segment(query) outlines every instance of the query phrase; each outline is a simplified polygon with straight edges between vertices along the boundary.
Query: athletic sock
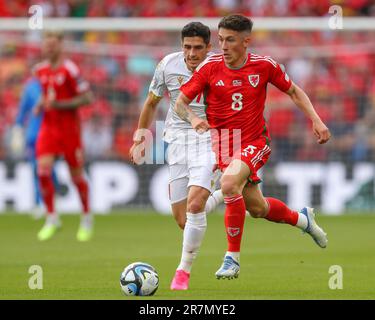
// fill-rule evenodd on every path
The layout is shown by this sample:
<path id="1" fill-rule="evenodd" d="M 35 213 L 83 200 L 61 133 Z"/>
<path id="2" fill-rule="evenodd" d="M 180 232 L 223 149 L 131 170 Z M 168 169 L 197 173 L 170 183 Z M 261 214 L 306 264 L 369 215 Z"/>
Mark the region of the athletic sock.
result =
<path id="1" fill-rule="evenodd" d="M 224 203 L 226 204 L 225 217 L 225 224 L 227 236 L 228 246 L 228 252 L 240 252 L 240 248 L 243 230 L 245 220 L 246 210 L 245 203 L 242 195 L 237 195 L 230 197 L 224 197 Z"/>
<path id="2" fill-rule="evenodd" d="M 213 211 L 219 204 L 223 202 L 224 199 L 223 196 L 221 189 L 214 191 L 209 197 L 207 200 L 205 207 L 206 214 L 207 213 L 209 213 Z"/>
<path id="3" fill-rule="evenodd" d="M 233 252 L 227 251 L 226 254 L 226 256 L 230 256 L 232 258 L 237 262 L 239 263 L 240 259 L 240 252 Z"/>
<path id="4" fill-rule="evenodd" d="M 85 179 L 81 176 L 73 178 L 73 181 L 77 188 L 79 194 L 83 209 L 83 213 L 86 214 L 90 213 L 89 212 L 89 192 L 88 185 Z"/>
<path id="5" fill-rule="evenodd" d="M 304 230 L 307 226 L 307 220 L 306 216 L 301 213 L 292 210 L 287 207 L 285 203 L 277 199 L 268 197 L 266 200 L 269 205 L 269 211 L 267 216 L 265 217 L 267 220 L 279 223 L 284 223 L 299 227 Z"/>
<path id="6" fill-rule="evenodd" d="M 47 171 L 43 172 L 43 171 L 38 173 L 42 197 L 46 207 L 48 215 L 49 214 L 53 214 L 55 210 L 54 209 L 54 187 L 51 174 Z"/>
<path id="7" fill-rule="evenodd" d="M 87 213 L 81 216 L 80 227 L 86 228 L 87 229 L 91 229 L 93 226 L 93 214 L 91 213 Z"/>
<path id="8" fill-rule="evenodd" d="M 183 234 L 183 246 L 181 260 L 177 270 L 183 270 L 188 273 L 190 273 L 192 266 L 192 264 L 197 254 L 202 242 L 207 226 L 206 213 L 204 212 L 194 214 L 187 212 L 187 218 Z"/>
<path id="9" fill-rule="evenodd" d="M 51 225 L 60 226 L 61 224 L 60 219 L 59 221 L 59 217 L 57 213 L 53 212 L 54 213 L 49 213 L 46 218 L 46 225 Z"/>

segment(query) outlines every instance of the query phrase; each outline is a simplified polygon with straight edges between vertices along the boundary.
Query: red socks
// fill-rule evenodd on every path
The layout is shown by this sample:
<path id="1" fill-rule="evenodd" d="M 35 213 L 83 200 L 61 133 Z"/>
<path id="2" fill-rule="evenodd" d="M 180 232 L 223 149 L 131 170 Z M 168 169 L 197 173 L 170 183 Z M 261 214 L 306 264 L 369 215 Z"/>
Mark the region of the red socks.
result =
<path id="1" fill-rule="evenodd" d="M 47 213 L 50 214 L 54 213 L 54 186 L 52 177 L 51 170 L 43 168 L 39 168 L 38 171 L 39 180 L 40 184 L 42 197 L 47 209 Z"/>
<path id="2" fill-rule="evenodd" d="M 266 199 L 269 205 L 269 212 L 267 216 L 265 218 L 268 220 L 275 222 L 282 223 L 286 223 L 294 226 L 296 225 L 298 220 L 298 216 L 299 216 L 297 212 L 290 209 L 281 201 L 277 199 L 268 197 Z"/>
<path id="3" fill-rule="evenodd" d="M 224 203 L 226 204 L 225 217 L 225 223 L 228 245 L 228 251 L 233 252 L 240 252 L 240 248 L 246 212 L 245 202 L 244 201 L 242 195 L 236 195 L 231 197 L 224 197 Z M 299 213 L 290 209 L 280 200 L 273 198 L 265 198 L 269 205 L 269 213 L 265 218 L 271 221 L 281 223 L 286 223 L 294 226 L 297 224 Z"/>
<path id="4" fill-rule="evenodd" d="M 89 212 L 89 190 L 88 185 L 85 179 L 81 176 L 77 177 L 75 177 L 74 176 L 73 181 L 77 188 L 81 201 L 83 209 L 84 214 L 90 213 Z"/>
<path id="5" fill-rule="evenodd" d="M 236 195 L 231 197 L 224 197 L 224 203 L 226 204 L 225 215 L 225 224 L 227 236 L 228 246 L 228 251 L 233 252 L 239 252 L 242 236 L 245 219 L 246 211 L 245 203 L 243 199 L 242 195 Z"/>

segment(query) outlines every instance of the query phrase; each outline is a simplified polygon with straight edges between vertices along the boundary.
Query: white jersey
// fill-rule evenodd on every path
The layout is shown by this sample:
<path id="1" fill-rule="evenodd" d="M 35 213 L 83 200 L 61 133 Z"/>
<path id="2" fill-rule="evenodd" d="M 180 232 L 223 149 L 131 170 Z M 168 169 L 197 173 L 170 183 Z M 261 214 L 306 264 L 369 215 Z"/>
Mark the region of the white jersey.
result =
<path id="1" fill-rule="evenodd" d="M 198 134 L 192 127 L 190 123 L 182 120 L 174 110 L 174 108 L 177 98 L 180 93 L 180 87 L 189 80 L 193 73 L 188 69 L 184 59 L 184 55 L 183 52 L 177 52 L 165 56 L 158 65 L 155 71 L 149 90 L 151 92 L 158 97 L 162 97 L 167 90 L 170 98 L 170 105 L 165 123 L 164 138 L 163 138 L 167 143 L 188 144 L 202 143 L 211 141 L 210 132 L 208 131 L 202 134 Z M 204 99 L 204 94 L 203 92 L 191 102 L 190 107 L 199 118 L 206 119 Z"/>

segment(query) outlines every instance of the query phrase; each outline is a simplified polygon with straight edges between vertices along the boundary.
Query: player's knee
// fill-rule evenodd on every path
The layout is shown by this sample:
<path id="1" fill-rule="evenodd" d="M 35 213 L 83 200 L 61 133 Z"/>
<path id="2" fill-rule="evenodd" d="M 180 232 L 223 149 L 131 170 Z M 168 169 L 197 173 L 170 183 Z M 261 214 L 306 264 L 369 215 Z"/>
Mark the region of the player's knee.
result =
<path id="1" fill-rule="evenodd" d="M 193 213 L 199 213 L 203 211 L 205 206 L 205 202 L 203 198 L 199 197 L 188 201 L 187 211 Z"/>
<path id="2" fill-rule="evenodd" d="M 44 164 L 38 164 L 37 169 L 37 173 L 38 177 L 47 177 L 52 176 L 52 166 L 51 166 Z"/>
<path id="3" fill-rule="evenodd" d="M 257 218 L 264 218 L 267 214 L 267 207 L 264 205 L 251 205 L 249 209 L 248 207 L 247 209 L 252 217 Z"/>
<path id="4" fill-rule="evenodd" d="M 84 179 L 83 176 L 83 172 L 82 168 L 70 168 L 70 174 L 73 181 L 79 181 L 83 179 Z"/>
<path id="5" fill-rule="evenodd" d="M 72 176 L 72 180 L 74 184 L 77 184 L 75 185 L 82 183 L 80 182 L 85 182 L 85 180 L 83 176 L 81 175 L 75 175 L 77 176 Z"/>
<path id="6" fill-rule="evenodd" d="M 236 195 L 240 193 L 240 188 L 232 179 L 224 177 L 221 180 L 221 189 L 224 196 L 232 196 Z"/>

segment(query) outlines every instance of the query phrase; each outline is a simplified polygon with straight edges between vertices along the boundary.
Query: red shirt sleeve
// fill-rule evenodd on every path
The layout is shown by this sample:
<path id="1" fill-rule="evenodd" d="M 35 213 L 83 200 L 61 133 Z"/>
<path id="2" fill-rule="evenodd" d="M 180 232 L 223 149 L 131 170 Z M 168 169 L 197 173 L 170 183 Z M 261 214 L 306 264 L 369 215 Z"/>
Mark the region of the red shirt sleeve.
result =
<path id="1" fill-rule="evenodd" d="M 270 65 L 271 70 L 270 73 L 270 77 L 269 82 L 270 82 L 280 90 L 284 92 L 288 91 L 291 86 L 292 82 L 289 77 L 285 71 L 285 67 L 284 66 L 277 63 L 276 64 L 276 68 L 274 65 Z"/>
<path id="2" fill-rule="evenodd" d="M 191 76 L 190 80 L 180 87 L 180 91 L 187 97 L 191 100 L 192 100 L 203 91 L 208 84 L 209 74 L 209 67 L 206 65 L 202 65 L 202 67 L 198 67 L 196 71 L 194 72 L 192 78 Z"/>
<path id="3" fill-rule="evenodd" d="M 68 81 L 71 88 L 76 95 L 83 93 L 89 90 L 89 83 L 85 80 L 82 77 L 80 70 L 77 65 L 75 65 L 72 61 L 68 61 L 65 66 L 67 71 L 68 77 Z"/>

